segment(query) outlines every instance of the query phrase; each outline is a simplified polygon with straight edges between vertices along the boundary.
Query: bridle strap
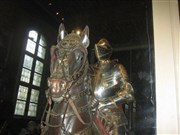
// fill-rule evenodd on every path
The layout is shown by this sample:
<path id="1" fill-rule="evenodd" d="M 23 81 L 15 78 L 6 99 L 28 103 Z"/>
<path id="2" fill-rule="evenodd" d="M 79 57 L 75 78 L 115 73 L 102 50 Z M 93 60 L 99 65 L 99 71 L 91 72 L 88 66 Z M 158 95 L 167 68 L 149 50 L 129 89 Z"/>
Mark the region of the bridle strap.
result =
<path id="1" fill-rule="evenodd" d="M 67 51 L 70 52 L 68 51 L 73 52 L 73 51 L 78 49 L 81 50 L 83 53 L 85 58 L 84 58 L 80 68 L 79 67 L 79 71 L 78 71 L 72 72 L 74 73 L 70 76 L 68 76 L 68 79 L 69 81 L 74 78 L 72 77 L 75 76 L 81 72 L 83 72 L 83 70 L 85 67 L 87 63 L 86 59 L 87 55 L 87 50 L 84 48 L 78 46 L 74 48 L 71 48 Z M 66 67 L 63 60 L 62 59 L 66 56 L 67 50 L 65 49 L 62 50 L 65 50 L 65 52 L 61 60 L 62 61 L 62 65 L 61 65 L 64 76 L 65 75 L 65 71 L 64 68 Z M 59 51 L 60 49 L 58 45 Z M 63 48 L 62 46 L 61 50 L 62 48 Z"/>
<path id="2" fill-rule="evenodd" d="M 85 125 L 89 123 L 85 123 L 79 113 L 74 103 L 73 104 L 73 100 L 70 98 L 69 97 L 68 101 L 74 112 L 77 117 L 81 123 Z"/>
<path id="3" fill-rule="evenodd" d="M 87 69 L 88 64 L 86 60 L 86 58 L 85 59 L 84 57 L 81 67 L 80 66 L 79 71 L 77 71 L 73 72 L 73 75 L 72 76 L 68 76 L 69 80 L 70 79 L 69 83 L 66 83 L 69 85 L 67 89 L 66 87 L 67 94 L 68 93 L 72 86 L 76 85 L 79 81 L 83 80 L 82 78 L 84 77 Z M 80 115 L 78 111 L 76 106 L 70 96 L 69 98 L 68 96 L 67 100 L 69 104 L 72 108 L 75 114 L 80 122 L 85 125 L 89 124 L 90 123 L 85 123 L 81 116 Z M 51 103 L 49 102 L 47 102 L 47 106 L 49 103 L 48 111 L 44 124 L 47 124 L 43 127 L 41 135 L 44 135 L 48 129 L 48 128 L 52 126 L 53 125 L 49 125 L 49 120 L 51 113 Z M 88 55 L 86 55 L 87 53 L 86 49 L 82 49 L 79 47 L 75 47 L 77 48 L 74 48 L 70 51 L 74 51 L 75 49 L 79 49 L 84 53 L 85 57 Z M 65 68 L 64 61 L 61 66 L 62 66 L 62 70 L 64 71 L 64 66 Z M 76 80 L 72 77 L 77 75 L 81 75 L 77 78 L 76 79 Z M 61 125 L 57 125 L 55 127 L 59 126 L 58 127 Z M 63 57 L 65 57 L 66 53 L 65 54 Z M 48 99 L 48 100 L 52 100 L 50 99 L 52 98 Z"/>
<path id="4" fill-rule="evenodd" d="M 41 135 L 44 135 L 48 129 L 50 127 L 48 126 L 47 125 L 47 124 L 49 121 L 51 109 L 52 102 L 50 97 L 48 97 L 48 99 L 45 109 L 45 111 L 47 107 L 49 104 L 48 111 L 48 112 L 45 119 L 45 122 L 42 122 L 46 124 L 44 127 L 42 123 L 41 124 Z M 42 119 L 43 118 L 45 113 L 44 111 L 43 115 Z M 42 120 L 41 119 L 41 121 L 42 121 Z"/>

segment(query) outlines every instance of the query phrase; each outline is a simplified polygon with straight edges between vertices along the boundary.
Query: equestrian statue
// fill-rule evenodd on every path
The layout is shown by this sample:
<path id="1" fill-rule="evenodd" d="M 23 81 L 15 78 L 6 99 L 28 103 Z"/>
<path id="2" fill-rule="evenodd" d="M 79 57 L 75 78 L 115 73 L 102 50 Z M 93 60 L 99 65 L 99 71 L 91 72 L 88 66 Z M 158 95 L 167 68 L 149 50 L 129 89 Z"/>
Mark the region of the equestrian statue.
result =
<path id="1" fill-rule="evenodd" d="M 95 46 L 95 53 L 98 60 L 96 64 L 90 65 L 88 62 L 88 53 L 87 48 L 89 45 L 89 29 L 87 25 L 79 36 L 73 31 L 68 34 L 65 29 L 64 24 L 60 24 L 57 40 L 57 45 L 51 46 L 51 53 L 50 76 L 47 80 L 48 82 L 48 89 L 46 92 L 47 100 L 47 104 L 44 111 L 41 122 L 42 130 L 41 135 L 123 135 L 127 134 L 129 129 L 126 128 L 129 122 L 125 114 L 123 106 L 125 104 L 131 104 L 134 100 L 133 89 L 128 80 L 128 77 L 125 69 L 123 65 L 119 64 L 117 60 L 109 60 L 112 53 L 112 48 L 106 39 L 101 39 Z"/>

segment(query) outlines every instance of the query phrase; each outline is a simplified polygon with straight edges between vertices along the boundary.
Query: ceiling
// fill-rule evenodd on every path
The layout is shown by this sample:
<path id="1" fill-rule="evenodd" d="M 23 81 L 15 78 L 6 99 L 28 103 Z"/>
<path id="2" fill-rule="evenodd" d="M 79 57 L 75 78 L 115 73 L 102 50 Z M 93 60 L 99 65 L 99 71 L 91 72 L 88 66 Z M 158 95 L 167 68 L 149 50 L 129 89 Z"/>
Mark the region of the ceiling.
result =
<path id="1" fill-rule="evenodd" d="M 113 48 L 126 48 L 128 49 L 134 47 L 140 47 L 144 46 L 147 42 L 148 38 L 146 37 L 150 34 L 148 33 L 149 23 L 149 19 L 151 18 L 151 14 L 150 10 L 151 8 L 151 4 L 150 0 L 34 0 L 46 13 L 52 17 L 52 21 L 56 21 L 58 23 L 64 23 L 67 31 L 70 32 L 75 29 L 83 29 L 88 24 L 90 31 L 90 40 L 91 44 L 90 47 L 93 48 L 94 44 L 100 40 L 100 38 L 105 38 L 109 41 Z"/>

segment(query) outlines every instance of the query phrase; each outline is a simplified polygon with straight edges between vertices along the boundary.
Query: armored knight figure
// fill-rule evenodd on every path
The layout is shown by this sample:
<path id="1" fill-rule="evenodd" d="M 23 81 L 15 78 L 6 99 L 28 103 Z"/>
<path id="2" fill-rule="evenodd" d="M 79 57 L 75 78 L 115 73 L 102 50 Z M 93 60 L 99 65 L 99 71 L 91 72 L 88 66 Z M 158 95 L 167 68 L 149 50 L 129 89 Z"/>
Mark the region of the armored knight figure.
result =
<path id="1" fill-rule="evenodd" d="M 95 54 L 98 60 L 98 61 L 93 67 L 92 88 L 94 95 L 95 99 L 94 100 L 94 106 L 92 107 L 96 108 L 94 112 L 95 117 L 95 124 L 99 132 L 99 134 L 110 134 L 114 135 L 118 134 L 124 134 L 124 131 L 122 127 L 123 127 L 128 124 L 128 122 L 122 108 L 122 104 L 129 103 L 133 101 L 134 99 L 133 93 L 133 89 L 131 85 L 128 81 L 128 77 L 125 69 L 123 65 L 119 64 L 117 60 L 110 60 L 110 57 L 112 53 L 112 48 L 106 39 L 102 39 L 96 44 L 95 45 Z"/>
<path id="2" fill-rule="evenodd" d="M 89 45 L 89 29 L 87 25 L 81 34 L 82 35 L 78 35 L 74 32 L 67 34 L 64 25 L 60 24 L 58 35 L 57 44 L 51 47 L 51 64 L 50 71 L 51 75 L 48 79 L 48 90 L 46 91 L 47 99 L 47 103 L 44 110 L 41 121 L 42 130 L 41 135 L 111 135 L 120 135 L 125 134 L 124 127 L 129 123 L 124 113 L 122 105 L 131 103 L 134 99 L 133 94 L 133 89 L 131 85 L 128 81 L 127 73 L 124 67 L 115 60 L 110 60 L 112 49 L 110 45 L 106 39 L 101 39 L 95 46 L 95 52 L 98 62 L 90 68 L 87 57 L 88 53 L 87 48 Z"/>

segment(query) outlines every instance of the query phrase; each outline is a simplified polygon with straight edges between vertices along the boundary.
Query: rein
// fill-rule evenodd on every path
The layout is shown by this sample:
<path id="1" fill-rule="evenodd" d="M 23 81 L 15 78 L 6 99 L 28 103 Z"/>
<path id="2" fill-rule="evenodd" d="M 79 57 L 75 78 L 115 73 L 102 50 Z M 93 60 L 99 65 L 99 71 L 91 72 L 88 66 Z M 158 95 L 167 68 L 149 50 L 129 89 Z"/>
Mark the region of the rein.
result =
<path id="1" fill-rule="evenodd" d="M 73 86 L 77 85 L 84 81 L 84 78 L 86 74 L 88 68 L 88 64 L 86 58 L 85 59 L 84 57 L 83 62 L 78 72 L 76 71 L 69 77 L 68 75 L 68 78 L 72 78 L 65 84 L 68 84 L 66 88 L 65 89 L 66 92 L 61 96 L 58 98 L 63 98 L 67 103 L 66 109 L 63 115 L 57 113 L 56 115 L 63 116 L 62 121 L 62 123 L 57 125 L 53 125 L 49 123 L 50 116 L 53 116 L 53 112 L 51 112 L 52 104 L 52 97 L 50 96 L 49 95 L 48 99 L 42 119 L 43 119 L 45 115 L 45 111 L 47 110 L 46 114 L 47 113 L 45 121 L 41 120 L 42 122 L 41 124 L 43 128 L 42 129 L 42 133 L 41 135 L 45 134 L 49 127 L 61 127 L 63 131 L 63 123 L 66 116 L 66 113 L 68 105 L 70 105 L 74 113 L 80 122 L 85 125 L 89 124 L 90 123 L 85 123 L 83 119 L 82 119 L 76 106 L 73 101 L 69 92 Z M 86 50 L 78 47 L 85 55 L 86 57 L 87 52 Z M 64 63 L 63 61 L 62 67 L 64 74 Z M 60 81 L 62 79 L 56 79 Z M 74 50 L 78 48 L 76 48 L 72 49 Z M 42 125 L 45 124 L 45 126 Z"/>

